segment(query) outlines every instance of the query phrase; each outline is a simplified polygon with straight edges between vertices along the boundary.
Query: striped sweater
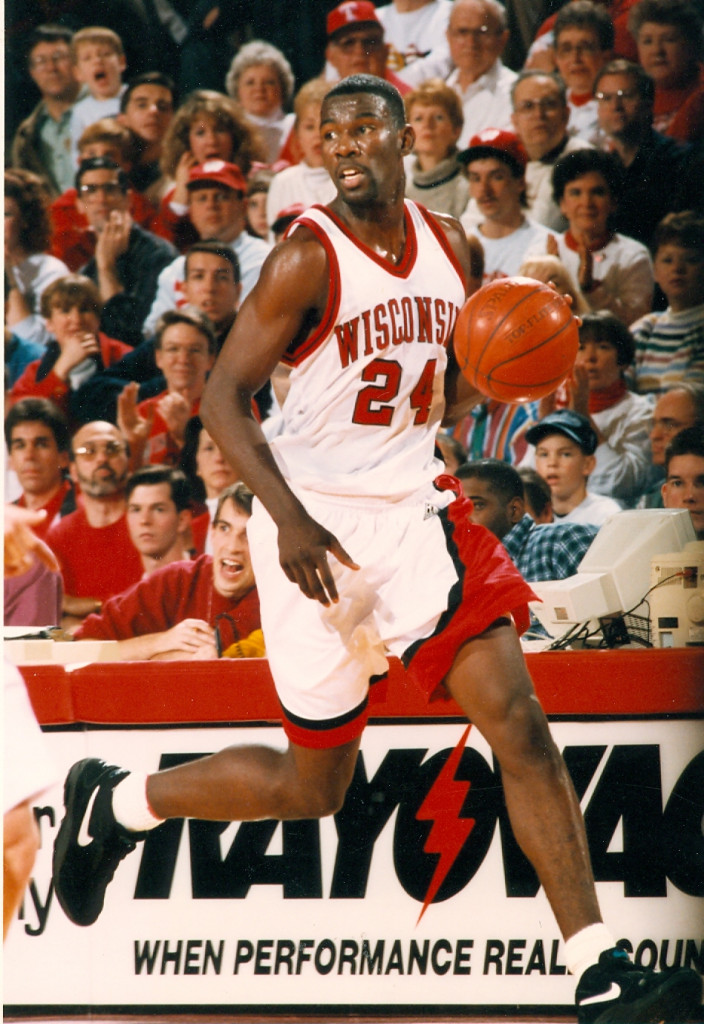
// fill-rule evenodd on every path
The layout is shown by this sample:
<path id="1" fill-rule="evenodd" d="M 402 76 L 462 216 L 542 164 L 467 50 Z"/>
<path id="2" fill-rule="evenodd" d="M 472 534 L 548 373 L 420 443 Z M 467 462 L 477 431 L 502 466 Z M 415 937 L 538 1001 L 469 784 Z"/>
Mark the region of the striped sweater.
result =
<path id="1" fill-rule="evenodd" d="M 629 328 L 636 339 L 636 347 L 634 378 L 634 389 L 639 393 L 661 393 L 683 379 L 704 383 L 704 305 L 699 305 L 682 312 L 674 312 L 668 308 L 665 312 L 646 314 Z"/>

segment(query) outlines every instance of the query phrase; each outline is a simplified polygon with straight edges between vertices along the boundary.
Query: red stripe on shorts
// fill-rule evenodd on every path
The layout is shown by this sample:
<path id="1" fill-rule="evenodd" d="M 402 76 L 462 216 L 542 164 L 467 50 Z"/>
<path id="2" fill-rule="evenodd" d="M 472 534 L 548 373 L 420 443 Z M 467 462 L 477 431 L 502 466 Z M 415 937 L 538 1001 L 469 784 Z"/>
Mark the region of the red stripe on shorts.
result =
<path id="1" fill-rule="evenodd" d="M 299 746 L 315 749 L 327 749 L 343 745 L 355 739 L 362 734 L 368 719 L 368 701 L 366 698 L 358 707 L 346 715 L 325 722 L 312 722 L 292 715 L 282 706 L 283 717 L 282 722 L 284 730 L 289 740 Z"/>
<path id="2" fill-rule="evenodd" d="M 454 562 L 459 578 L 449 595 L 448 607 L 431 636 L 412 645 L 405 653 L 402 659 L 410 676 L 429 697 L 448 696 L 442 691 L 436 692 L 448 673 L 460 648 L 467 640 L 482 633 L 494 622 L 503 616 L 512 615 L 519 633 L 525 632 L 530 621 L 527 603 L 537 598 L 514 564 L 503 545 L 488 529 L 469 521 L 473 505 L 468 498 L 460 497 L 439 513 L 445 533 L 448 550 Z"/>

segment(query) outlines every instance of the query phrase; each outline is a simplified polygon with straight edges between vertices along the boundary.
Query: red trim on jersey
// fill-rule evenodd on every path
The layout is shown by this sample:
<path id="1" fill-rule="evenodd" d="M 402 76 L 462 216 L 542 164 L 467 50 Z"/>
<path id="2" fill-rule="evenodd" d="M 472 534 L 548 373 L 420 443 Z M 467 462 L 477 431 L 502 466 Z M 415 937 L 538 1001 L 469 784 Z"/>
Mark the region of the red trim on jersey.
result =
<path id="1" fill-rule="evenodd" d="M 491 532 L 479 525 L 471 523 L 469 517 L 473 507 L 470 499 L 463 497 L 457 499 L 440 514 L 446 536 L 447 545 L 460 578 L 449 594 L 448 609 L 441 617 L 433 635 L 412 645 L 404 654 L 403 661 L 409 675 L 429 699 L 448 696 L 442 685 L 462 645 L 471 638 L 479 635 L 499 618 L 512 615 L 519 633 L 527 629 L 530 621 L 527 603 L 537 598 L 512 561 L 503 545 Z"/>
<path id="2" fill-rule="evenodd" d="M 311 749 L 328 749 L 346 744 L 361 735 L 367 723 L 369 712 L 368 700 L 366 698 L 360 706 L 356 709 L 337 726 L 333 725 L 328 726 L 324 723 L 307 723 L 301 719 L 292 720 L 282 706 L 282 725 L 289 740 L 297 745 Z"/>
<path id="3" fill-rule="evenodd" d="M 293 225 L 303 225 L 314 233 L 325 250 L 328 260 L 330 277 L 327 302 L 321 321 L 301 343 L 292 351 L 288 350 L 280 359 L 284 364 L 290 366 L 297 366 L 323 343 L 331 333 L 338 315 L 341 292 L 341 283 L 339 263 L 331 240 L 316 222 L 301 216 L 288 228 L 286 238 Z"/>
<path id="4" fill-rule="evenodd" d="M 457 272 L 460 278 L 465 294 L 467 289 L 467 282 L 464 271 L 445 233 L 429 210 L 421 204 L 416 202 L 414 205 L 433 233 L 444 251 L 446 256 Z"/>
<path id="5" fill-rule="evenodd" d="M 346 237 L 352 243 L 366 256 L 385 271 L 393 276 L 403 279 L 407 278 L 414 267 L 418 250 L 417 237 L 414 224 L 407 208 L 404 207 L 405 232 L 406 236 L 403 253 L 399 263 L 395 264 L 386 259 L 368 247 L 355 236 L 338 216 L 328 207 L 317 205 L 314 208 L 326 214 Z"/>

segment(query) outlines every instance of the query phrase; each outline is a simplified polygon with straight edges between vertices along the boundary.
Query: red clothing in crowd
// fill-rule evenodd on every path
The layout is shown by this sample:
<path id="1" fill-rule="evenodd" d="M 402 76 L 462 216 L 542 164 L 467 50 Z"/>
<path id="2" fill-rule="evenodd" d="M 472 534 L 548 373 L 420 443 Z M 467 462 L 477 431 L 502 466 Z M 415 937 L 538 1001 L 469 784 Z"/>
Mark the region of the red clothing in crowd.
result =
<path id="1" fill-rule="evenodd" d="M 686 86 L 676 89 L 663 89 L 656 86 L 653 111 L 653 127 L 658 131 L 683 143 L 701 141 L 704 137 L 704 66 L 700 66 L 698 75 Z"/>
<path id="2" fill-rule="evenodd" d="M 143 460 L 145 464 L 164 464 L 174 466 L 178 464 L 181 452 L 180 448 L 170 433 L 166 422 L 158 411 L 158 404 L 169 391 L 165 391 L 139 404 L 138 410 L 141 415 L 146 417 L 151 409 L 154 408 L 154 417 L 148 440 L 145 448 Z M 191 418 L 199 413 L 199 400 L 193 404 L 190 414 Z"/>
<path id="3" fill-rule="evenodd" d="M 47 514 L 43 522 L 32 527 L 33 532 L 41 539 L 45 540 L 49 529 L 58 518 L 63 504 L 66 498 L 72 491 L 72 486 L 70 481 L 64 480 L 52 498 L 44 505 L 40 506 L 40 509 L 46 510 Z M 24 493 L 13 503 L 20 507 L 27 508 L 26 501 Z"/>
<path id="4" fill-rule="evenodd" d="M 215 627 L 216 616 L 227 613 L 236 625 L 223 631 L 226 646 L 239 639 L 245 638 L 261 627 L 258 593 L 255 586 L 238 600 L 224 597 L 215 590 L 213 583 L 213 561 L 211 556 L 203 555 L 192 561 L 174 562 L 154 571 L 123 593 L 105 603 L 101 613 L 88 616 L 75 634 L 78 639 L 122 640 L 165 631 L 187 618 L 198 618 Z"/>
<path id="5" fill-rule="evenodd" d="M 57 556 L 61 566 L 65 594 L 75 597 L 92 597 L 102 601 L 122 592 L 140 579 L 144 571 L 140 556 L 130 539 L 124 513 L 115 523 L 100 528 L 92 527 L 88 522 L 84 509 L 80 506 L 76 511 L 62 518 L 50 528 L 46 538 L 47 543 Z"/>
<path id="6" fill-rule="evenodd" d="M 28 365 L 11 390 L 10 396 L 13 403 L 23 397 L 43 397 L 52 400 L 66 415 L 70 415 L 69 405 L 70 381 L 59 378 L 51 368 L 42 379 L 37 380 L 37 373 L 40 367 L 45 368 L 47 359 L 46 354 L 42 360 L 35 360 Z M 133 350 L 130 346 L 99 332 L 98 337 L 103 368 L 111 366 Z M 61 354 L 55 341 L 56 350 L 56 359 Z"/>
<path id="7" fill-rule="evenodd" d="M 49 212 L 52 228 L 51 253 L 65 263 L 71 271 L 77 271 L 92 259 L 95 253 L 96 235 L 90 228 L 86 217 L 78 209 L 76 204 L 77 190 L 73 187 L 65 192 L 51 203 Z M 173 238 L 169 225 L 162 219 L 160 212 L 144 195 L 138 192 L 131 192 L 130 212 L 136 224 L 171 242 Z"/>

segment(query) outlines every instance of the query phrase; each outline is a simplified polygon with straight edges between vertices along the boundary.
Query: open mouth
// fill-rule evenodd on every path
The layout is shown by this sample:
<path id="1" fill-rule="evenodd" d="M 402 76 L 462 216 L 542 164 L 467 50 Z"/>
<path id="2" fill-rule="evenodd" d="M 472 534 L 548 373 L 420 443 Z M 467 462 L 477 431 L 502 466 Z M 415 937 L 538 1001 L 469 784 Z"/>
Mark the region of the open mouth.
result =
<path id="1" fill-rule="evenodd" d="M 242 562 L 232 558 L 224 558 L 226 557 L 220 559 L 220 566 L 222 574 L 227 578 L 234 580 L 243 572 L 244 566 Z"/>

